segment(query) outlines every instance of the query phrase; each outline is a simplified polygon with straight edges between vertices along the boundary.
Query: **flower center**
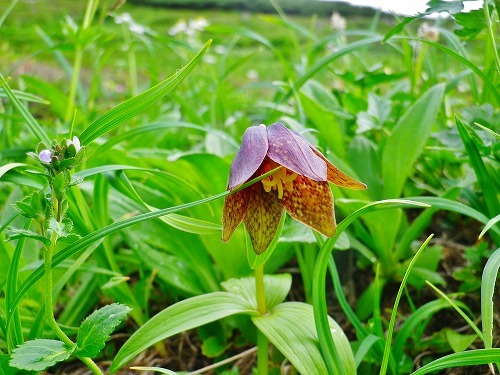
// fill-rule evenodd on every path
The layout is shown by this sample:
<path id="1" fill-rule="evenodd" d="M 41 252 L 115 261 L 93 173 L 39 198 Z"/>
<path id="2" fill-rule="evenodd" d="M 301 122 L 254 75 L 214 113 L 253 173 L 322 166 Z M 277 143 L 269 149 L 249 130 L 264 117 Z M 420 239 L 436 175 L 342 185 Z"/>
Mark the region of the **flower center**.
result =
<path id="1" fill-rule="evenodd" d="M 261 181 L 263 184 L 265 192 L 269 192 L 272 190 L 278 190 L 278 198 L 282 200 L 283 194 L 285 189 L 290 192 L 293 190 L 293 181 L 297 178 L 297 173 L 290 171 L 282 166 L 280 169 L 272 174 Z M 264 164 L 264 174 L 275 168 L 279 166 L 277 163 L 272 162 Z"/>

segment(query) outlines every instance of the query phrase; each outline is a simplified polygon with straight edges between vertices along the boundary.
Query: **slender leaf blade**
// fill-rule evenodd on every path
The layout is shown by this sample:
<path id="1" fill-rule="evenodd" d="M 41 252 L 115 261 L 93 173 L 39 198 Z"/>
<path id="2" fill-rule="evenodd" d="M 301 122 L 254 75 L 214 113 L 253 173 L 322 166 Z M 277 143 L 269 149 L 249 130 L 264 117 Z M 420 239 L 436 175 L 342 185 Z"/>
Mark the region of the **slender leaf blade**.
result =
<path id="1" fill-rule="evenodd" d="M 411 374 L 412 375 L 421 375 L 447 368 L 469 366 L 485 364 L 493 362 L 500 362 L 500 348 L 495 348 L 491 349 L 483 349 L 471 350 L 458 353 L 454 353 L 440 358 L 429 363 Z"/>
<path id="2" fill-rule="evenodd" d="M 151 88 L 122 103 L 109 111 L 92 123 L 80 136 L 80 141 L 84 144 L 88 144 L 99 137 L 118 127 L 162 98 L 179 84 L 192 70 L 201 60 L 211 43 L 210 39 L 189 63 L 170 77 Z"/>

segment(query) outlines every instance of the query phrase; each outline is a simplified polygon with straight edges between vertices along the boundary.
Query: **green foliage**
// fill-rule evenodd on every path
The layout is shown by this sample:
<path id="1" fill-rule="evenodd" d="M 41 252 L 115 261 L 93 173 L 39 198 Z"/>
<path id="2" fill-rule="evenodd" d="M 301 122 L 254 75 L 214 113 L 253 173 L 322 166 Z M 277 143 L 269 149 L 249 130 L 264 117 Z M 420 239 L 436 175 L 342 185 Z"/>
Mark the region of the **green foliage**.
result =
<path id="1" fill-rule="evenodd" d="M 6 272 L 0 274 L 0 375 L 22 373 L 17 369 L 66 371 L 67 359 L 74 356 L 97 375 L 101 370 L 89 357 L 108 359 L 115 354 L 103 349 L 115 328 L 131 336 L 115 355 L 111 370 L 116 371 L 153 344 L 160 354 L 171 337 L 191 328 L 203 355 L 221 364 L 257 341 L 259 362 L 254 371 L 277 371 L 285 361 L 300 373 L 377 373 L 381 368 L 391 374 L 412 373 L 417 356 L 423 365 L 415 374 L 498 361 L 498 331 L 494 321 L 500 238 L 498 107 L 499 60 L 496 46 L 498 8 L 489 0 L 486 8 L 463 14 L 463 1 L 428 1 L 426 13 L 387 23 L 387 16 L 362 18 L 359 13 L 332 29 L 328 18 L 335 3 L 306 2 L 317 17 L 291 16 L 304 1 L 189 1 L 193 7 L 240 6 L 272 12 L 264 14 L 138 6 L 132 2 L 112 11 L 108 3 L 53 1 L 35 14 L 22 2 L 10 1 L 0 5 L 0 121 L 0 261 Z M 285 215 L 269 250 L 256 257 L 243 228 L 237 229 L 229 243 L 220 242 L 221 214 L 231 161 L 247 126 L 278 121 L 304 136 L 342 170 L 369 185 L 366 192 L 333 187 L 338 224 L 336 236 L 326 240 Z M 328 268 L 332 280 L 344 332 L 326 313 L 331 310 L 326 278 Z M 420 19 L 439 10 L 453 15 L 449 20 Z M 249 275 L 265 267 L 262 287 Z M 435 237 L 423 252 L 417 248 L 433 232 Z M 455 322 L 467 321 L 467 330 L 457 332 Z M 57 324 L 46 312 L 56 307 Z M 172 374 L 176 371 L 155 368 L 150 370 Z M 238 373 L 237 366 L 221 373 Z M 86 151 L 74 138 L 78 133 Z"/>
<path id="2" fill-rule="evenodd" d="M 110 305 L 105 306 L 95 311 L 85 319 L 79 329 L 76 344 L 75 354 L 79 356 L 88 357 L 94 357 L 98 355 L 100 351 L 104 348 L 105 344 L 109 339 L 110 335 L 125 318 L 131 309 L 127 306 L 115 303 Z"/>
<path id="3" fill-rule="evenodd" d="M 10 365 L 17 368 L 32 371 L 40 371 L 52 366 L 58 362 L 63 361 L 71 355 L 75 348 L 73 347 L 69 347 L 64 343 L 58 340 L 40 339 L 28 341 L 16 348 L 11 356 Z"/>

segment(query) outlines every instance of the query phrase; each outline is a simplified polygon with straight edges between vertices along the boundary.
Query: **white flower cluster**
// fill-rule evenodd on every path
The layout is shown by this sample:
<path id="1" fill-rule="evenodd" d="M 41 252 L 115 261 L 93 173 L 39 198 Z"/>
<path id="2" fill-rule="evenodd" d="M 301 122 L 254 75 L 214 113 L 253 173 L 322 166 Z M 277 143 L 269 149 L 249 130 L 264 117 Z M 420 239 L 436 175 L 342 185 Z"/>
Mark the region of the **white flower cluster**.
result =
<path id="1" fill-rule="evenodd" d="M 140 35 L 144 35 L 147 32 L 149 32 L 148 28 L 135 22 L 132 17 L 129 13 L 123 13 L 118 15 L 114 16 L 114 20 L 116 24 L 127 24 L 129 29 L 132 33 Z"/>
<path id="2" fill-rule="evenodd" d="M 210 24 L 206 19 L 202 17 L 197 17 L 199 18 L 189 20 L 188 22 L 182 19 L 177 22 L 174 26 L 169 29 L 169 35 L 174 36 L 180 34 L 184 34 L 188 36 L 193 36 L 206 29 Z"/>

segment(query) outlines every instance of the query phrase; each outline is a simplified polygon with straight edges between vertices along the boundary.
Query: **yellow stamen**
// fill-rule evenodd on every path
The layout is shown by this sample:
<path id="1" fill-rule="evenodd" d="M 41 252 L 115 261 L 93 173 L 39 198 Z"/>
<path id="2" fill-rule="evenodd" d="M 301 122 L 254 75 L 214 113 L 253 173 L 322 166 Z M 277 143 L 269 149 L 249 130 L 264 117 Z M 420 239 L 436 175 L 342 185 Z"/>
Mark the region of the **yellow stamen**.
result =
<path id="1" fill-rule="evenodd" d="M 293 190 L 293 182 L 297 176 L 297 173 L 289 171 L 283 167 L 268 177 L 262 180 L 263 185 L 266 192 L 270 192 L 272 190 L 278 190 L 278 198 L 282 199 L 285 189 L 290 192 Z M 267 172 L 272 169 L 270 165 L 266 164 L 263 171 Z"/>

